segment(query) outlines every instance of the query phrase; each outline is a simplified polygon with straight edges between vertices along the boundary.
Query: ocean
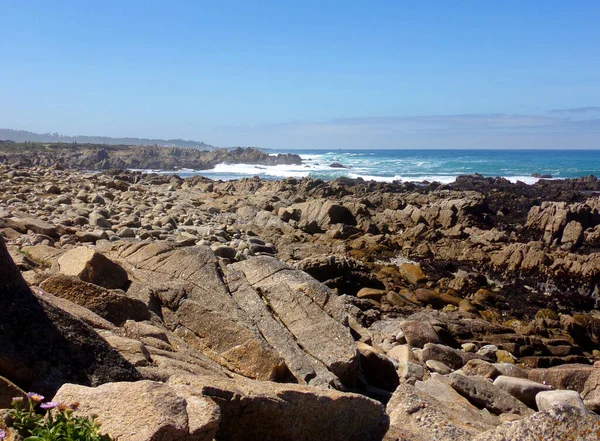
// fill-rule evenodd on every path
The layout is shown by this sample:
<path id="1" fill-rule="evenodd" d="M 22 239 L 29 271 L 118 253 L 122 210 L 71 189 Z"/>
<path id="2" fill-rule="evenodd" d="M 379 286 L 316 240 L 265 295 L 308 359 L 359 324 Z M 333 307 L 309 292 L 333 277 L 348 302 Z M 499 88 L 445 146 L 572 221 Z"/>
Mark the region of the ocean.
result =
<path id="1" fill-rule="evenodd" d="M 339 177 L 361 178 L 368 180 L 391 182 L 395 180 L 418 182 L 425 181 L 447 183 L 453 182 L 458 175 L 478 173 L 487 177 L 504 177 L 514 182 L 521 181 L 530 184 L 534 183 L 539 179 L 531 175 L 550 175 L 555 179 L 561 179 L 593 175 L 600 176 L 600 151 L 582 150 L 380 150 L 307 150 L 269 151 L 270 154 L 285 153 L 295 153 L 300 155 L 304 164 L 292 166 L 288 165 L 266 166 L 243 164 L 219 164 L 214 169 L 197 171 L 185 169 L 174 172 L 183 177 L 199 175 L 218 180 L 228 180 L 256 176 L 266 179 L 280 179 L 288 177 L 309 177 L 330 180 Z M 334 163 L 338 163 L 348 168 L 330 167 Z"/>

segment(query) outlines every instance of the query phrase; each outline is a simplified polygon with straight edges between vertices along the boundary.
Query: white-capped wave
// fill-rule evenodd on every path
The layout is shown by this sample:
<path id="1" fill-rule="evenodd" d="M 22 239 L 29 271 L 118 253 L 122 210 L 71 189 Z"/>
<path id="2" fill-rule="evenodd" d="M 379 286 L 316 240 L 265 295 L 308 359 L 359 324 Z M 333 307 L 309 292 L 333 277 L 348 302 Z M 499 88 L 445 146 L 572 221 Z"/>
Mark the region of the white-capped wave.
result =
<path id="1" fill-rule="evenodd" d="M 384 175 L 385 171 L 365 166 L 359 166 L 351 168 L 344 168 L 330 167 L 330 162 L 317 162 L 306 161 L 301 165 L 274 165 L 270 166 L 250 164 L 218 164 L 212 169 L 204 170 L 182 169 L 169 171 L 163 170 L 138 170 L 140 171 L 164 174 L 176 174 L 186 177 L 196 175 L 200 175 L 219 180 L 230 180 L 256 176 L 266 179 L 282 179 L 290 177 L 299 178 L 310 177 L 331 180 L 339 177 L 360 178 L 368 181 L 389 182 L 397 181 L 406 182 L 438 182 L 444 184 L 452 183 L 460 173 L 440 175 L 430 174 L 417 175 L 393 174 L 389 173 L 385 176 L 373 174 L 379 172 Z M 520 181 L 530 185 L 536 183 L 540 178 L 528 176 L 508 176 L 505 178 L 514 183 Z M 316 157 L 321 155 L 312 155 Z"/>

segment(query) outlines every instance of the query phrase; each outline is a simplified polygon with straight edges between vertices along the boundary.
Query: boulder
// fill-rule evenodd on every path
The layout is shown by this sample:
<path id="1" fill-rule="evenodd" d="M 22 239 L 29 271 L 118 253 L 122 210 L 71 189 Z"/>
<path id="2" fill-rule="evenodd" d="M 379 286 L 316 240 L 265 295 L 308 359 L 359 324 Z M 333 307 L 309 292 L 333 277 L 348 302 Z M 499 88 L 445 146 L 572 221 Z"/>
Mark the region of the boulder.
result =
<path id="1" fill-rule="evenodd" d="M 482 377 L 486 379 L 494 379 L 502 374 L 500 372 L 494 364 L 480 359 L 472 359 L 465 364 L 462 368 L 463 374 L 469 376 L 478 376 Z"/>
<path id="2" fill-rule="evenodd" d="M 535 409 L 536 407 L 536 396 L 541 392 L 553 390 L 550 386 L 544 385 L 530 380 L 500 375 L 495 379 L 493 385 L 507 392 L 524 403 L 529 407 Z"/>
<path id="3" fill-rule="evenodd" d="M 307 233 L 312 234 L 326 231 L 332 224 L 337 224 L 356 225 L 357 221 L 351 211 L 344 206 L 328 200 L 315 199 L 303 203 L 297 204 L 287 208 L 287 212 L 293 212 L 297 209 L 300 213 L 298 226 Z"/>
<path id="4" fill-rule="evenodd" d="M 397 362 L 401 363 L 405 361 L 417 363 L 418 361 L 410 347 L 405 344 L 403 345 L 397 345 L 395 346 L 387 352 L 387 355 Z"/>
<path id="5" fill-rule="evenodd" d="M 271 440 L 284 441 L 337 441 L 341 440 L 358 441 L 381 440 L 388 427 L 388 420 L 383 407 L 380 403 L 360 395 L 291 384 L 283 384 L 243 379 L 232 380 L 202 376 L 174 376 L 169 379 L 168 384 L 187 386 L 188 393 L 213 399 L 221 409 L 221 422 L 216 438 L 220 440 L 237 441 Z"/>
<path id="6" fill-rule="evenodd" d="M 600 413 L 600 368 L 597 367 L 587 379 L 581 392 L 581 395 L 587 407 L 597 413 Z"/>
<path id="7" fill-rule="evenodd" d="M 440 362 L 435 360 L 427 360 L 425 364 L 430 370 L 431 371 L 442 375 L 446 375 L 452 372 L 452 369 Z"/>
<path id="8" fill-rule="evenodd" d="M 90 310 L 71 301 L 51 294 L 38 287 L 33 287 L 32 290 L 36 297 L 74 316 L 96 330 L 108 330 L 113 331 L 117 329 L 115 325 Z"/>
<path id="9" fill-rule="evenodd" d="M 582 392 L 588 379 L 592 373 L 597 369 L 592 366 L 580 364 L 567 364 L 545 369 L 534 369 L 529 372 L 528 378 L 533 381 L 551 386 L 556 389 L 565 389 L 574 390 L 578 392 Z"/>
<path id="10" fill-rule="evenodd" d="M 474 436 L 492 428 L 497 424 L 487 418 L 450 388 L 443 383 L 430 380 L 424 382 L 417 382 L 417 387 L 406 384 L 400 385 L 391 398 L 386 407 L 387 412 L 390 418 L 390 428 L 384 439 L 391 441 L 460 441 L 469 440 Z"/>
<path id="11" fill-rule="evenodd" d="M 128 361 L 134 366 L 138 367 L 151 365 L 152 361 L 151 355 L 145 345 L 140 341 L 120 336 L 105 330 L 98 330 L 99 334 Z"/>
<path id="12" fill-rule="evenodd" d="M 425 305 L 431 305 L 433 308 L 440 309 L 448 305 L 460 306 L 461 299 L 450 294 L 444 293 L 441 294 L 435 291 L 425 288 L 421 288 L 416 290 L 414 294 L 418 301 Z"/>
<path id="13" fill-rule="evenodd" d="M 51 266 L 55 262 L 57 258 L 65 252 L 65 250 L 56 248 L 46 245 L 39 244 L 32 246 L 26 246 L 22 247 L 22 251 L 34 261 L 40 263 L 44 265 Z"/>
<path id="14" fill-rule="evenodd" d="M 422 353 L 422 359 L 425 363 L 428 360 L 435 360 L 443 363 L 454 370 L 459 369 L 465 365 L 469 361 L 473 359 L 482 358 L 474 354 L 468 353 L 439 344 L 427 343 L 424 347 Z"/>
<path id="15" fill-rule="evenodd" d="M 210 398 L 199 396 L 186 397 L 174 388 L 161 383 L 146 380 L 130 383 L 111 383 L 93 388 L 69 384 L 62 386 L 52 400 L 69 405 L 74 402 L 79 403 L 77 414 L 85 416 L 97 415 L 101 426 L 101 432 L 110 434 L 115 440 L 128 441 L 212 441 L 218 429 L 221 416 L 219 408 Z"/>
<path id="16" fill-rule="evenodd" d="M 472 441 L 529 441 L 552 440 L 595 441 L 599 440 L 600 417 L 573 407 L 555 407 L 545 411 L 536 413 L 528 418 L 503 424 L 494 429 L 476 436 Z"/>
<path id="17" fill-rule="evenodd" d="M 380 301 L 382 297 L 385 297 L 388 293 L 384 290 L 372 288 L 364 287 L 359 290 L 356 295 L 358 298 L 365 299 L 369 299 L 377 301 Z"/>
<path id="18" fill-rule="evenodd" d="M 411 347 L 422 348 L 428 343 L 443 343 L 431 323 L 426 321 L 407 320 L 402 322 L 400 326 L 403 332 L 407 342 Z"/>
<path id="19" fill-rule="evenodd" d="M 575 407 L 587 413 L 588 410 L 578 392 L 569 390 L 549 390 L 547 391 L 543 391 L 537 394 L 535 400 L 537 407 L 540 411 L 544 411 L 554 407 L 563 407 L 567 406 L 571 407 Z"/>
<path id="20" fill-rule="evenodd" d="M 121 326 L 125 321 L 129 320 L 142 321 L 150 318 L 150 313 L 145 303 L 140 300 L 130 298 L 125 295 L 101 287 L 90 283 L 85 282 L 74 276 L 57 275 L 44 280 L 40 286 L 44 290 L 54 295 L 71 301 L 88 309 L 116 325 Z"/>
<path id="21" fill-rule="evenodd" d="M 128 280 L 127 272 L 119 265 L 91 248 L 83 247 L 78 247 L 68 251 L 58 258 L 56 263 L 58 272 L 65 275 L 77 277 L 84 281 L 110 289 L 119 289 L 124 287 Z"/>
<path id="22" fill-rule="evenodd" d="M 402 278 L 408 282 L 416 286 L 420 283 L 426 282 L 427 278 L 419 266 L 414 264 L 409 263 L 406 263 L 399 265 L 398 270 Z"/>
<path id="23" fill-rule="evenodd" d="M 0 335 L 0 374 L 26 390 L 32 390 L 51 395 L 63 384 L 68 382 L 89 385 L 95 385 L 115 381 L 133 381 L 141 378 L 132 365 L 128 362 L 91 328 L 75 317 L 41 299 L 36 298 L 24 281 L 16 267 L 10 258 L 2 238 L 0 238 L 0 321 L 2 328 Z"/>
<path id="24" fill-rule="evenodd" d="M 459 393 L 468 399 L 470 402 L 479 407 L 485 407 L 491 412 L 497 415 L 505 413 L 512 413 L 523 416 L 531 415 L 532 411 L 527 406 L 507 392 L 495 386 L 483 379 L 475 376 L 469 377 L 464 376 L 457 373 L 453 373 L 448 376 L 450 380 L 450 385 Z"/>

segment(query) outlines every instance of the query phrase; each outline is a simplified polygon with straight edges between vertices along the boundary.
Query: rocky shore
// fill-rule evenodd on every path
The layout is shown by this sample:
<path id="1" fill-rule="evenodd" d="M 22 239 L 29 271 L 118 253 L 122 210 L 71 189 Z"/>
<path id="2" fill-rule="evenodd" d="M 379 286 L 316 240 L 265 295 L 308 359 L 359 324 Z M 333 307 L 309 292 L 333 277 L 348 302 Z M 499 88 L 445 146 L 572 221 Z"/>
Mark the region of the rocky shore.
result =
<path id="1" fill-rule="evenodd" d="M 0 408 L 21 390 L 34 390 L 61 402 L 78 401 L 81 415 L 97 414 L 104 430 L 119 440 L 348 440 L 487 441 L 555 439 L 596 440 L 600 438 L 600 183 L 593 177 L 528 185 L 477 176 L 462 176 L 453 185 L 369 182 L 344 178 L 328 182 L 308 179 L 218 181 L 117 170 L 111 168 L 154 168 L 146 155 L 142 166 L 118 156 L 53 158 L 50 152 L 17 158 L 5 153 L 0 169 Z M 15 436 L 8 419 L 0 419 L 0 428 Z M 86 173 L 91 164 L 103 172 Z"/>
<path id="2" fill-rule="evenodd" d="M 200 150 L 188 148 L 91 144 L 70 144 L 18 143 L 0 141 L 0 163 L 16 163 L 27 166 L 56 166 L 66 169 L 91 170 L 103 170 L 119 168 L 126 169 L 140 169 L 175 170 L 184 169 L 203 170 L 210 169 L 221 163 L 236 164 L 280 165 L 301 164 L 301 157 L 296 154 L 282 154 L 272 155 L 254 148 L 235 148 L 231 149 L 217 148 L 210 150 Z"/>

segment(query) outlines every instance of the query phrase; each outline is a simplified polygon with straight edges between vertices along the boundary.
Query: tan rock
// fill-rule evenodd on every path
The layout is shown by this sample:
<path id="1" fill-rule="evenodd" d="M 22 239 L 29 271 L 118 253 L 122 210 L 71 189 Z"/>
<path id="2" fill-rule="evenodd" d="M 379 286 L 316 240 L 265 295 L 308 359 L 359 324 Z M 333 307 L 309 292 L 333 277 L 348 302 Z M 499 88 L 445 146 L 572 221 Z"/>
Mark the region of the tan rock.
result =
<path id="1" fill-rule="evenodd" d="M 417 382 L 418 388 L 405 384 L 400 385 L 386 406 L 387 413 L 390 417 L 390 428 L 384 440 L 429 441 L 460 441 L 469 440 L 474 436 L 495 426 L 498 422 L 490 421 L 491 417 L 486 418 L 463 398 L 446 385 L 439 382 L 431 383 L 432 379 L 425 382 Z"/>
<path id="2" fill-rule="evenodd" d="M 215 437 L 220 419 L 219 407 L 209 398 L 197 396 L 192 401 L 185 398 L 173 388 L 164 384 L 145 380 L 131 383 L 110 383 L 94 388 L 70 384 L 63 385 L 52 400 L 67 404 L 79 402 L 77 414 L 87 416 L 98 415 L 98 421 L 102 424 L 101 432 L 110 434 L 113 438 L 126 441 L 210 441 Z"/>
<path id="3" fill-rule="evenodd" d="M 62 274 L 70 276 L 75 276 L 86 282 L 92 283 L 99 286 L 110 289 L 117 289 L 123 288 L 128 279 L 127 274 L 123 268 L 103 255 L 93 250 L 95 249 L 84 247 L 79 247 L 70 250 L 58 258 L 56 263 L 58 271 Z"/>
<path id="4" fill-rule="evenodd" d="M 479 407 L 484 407 L 494 414 L 513 413 L 519 415 L 526 416 L 533 413 L 527 406 L 507 392 L 493 385 L 486 380 L 475 376 L 467 377 L 457 373 L 453 373 L 448 376 L 451 382 L 451 386 L 459 393 L 467 398 L 470 402 Z"/>
<path id="5" fill-rule="evenodd" d="M 584 390 L 586 382 L 591 375 L 597 369 L 589 365 L 573 364 L 566 364 L 547 369 L 540 368 L 531 370 L 528 375 L 529 379 L 536 382 L 549 385 L 556 389 L 565 389 L 574 390 L 581 393 Z"/>
<path id="6" fill-rule="evenodd" d="M 386 296 L 387 292 L 384 290 L 372 288 L 364 287 L 366 288 L 362 288 L 357 292 L 356 296 L 359 298 L 371 299 L 373 300 L 380 301 L 382 297 Z"/>
<path id="7" fill-rule="evenodd" d="M 441 343 L 441 340 L 431 323 L 426 321 L 407 320 L 401 323 L 401 328 L 408 344 L 413 347 L 422 348 L 428 343 Z"/>
<path id="8" fill-rule="evenodd" d="M 420 283 L 426 282 L 427 278 L 419 266 L 414 264 L 409 263 L 406 263 L 399 265 L 398 270 L 402 278 L 403 278 L 408 282 L 416 286 Z"/>
<path id="9" fill-rule="evenodd" d="M 95 284 L 85 282 L 75 276 L 57 275 L 45 280 L 39 287 L 50 293 L 78 304 L 86 308 L 115 324 L 119 326 L 129 319 L 134 320 L 144 320 L 149 318 L 150 314 L 146 305 L 142 301 L 128 297 L 115 291 L 111 291 Z"/>
<path id="10" fill-rule="evenodd" d="M 549 410 L 551 408 L 575 407 L 584 412 L 589 412 L 578 392 L 570 390 L 548 390 L 546 391 L 540 391 L 535 397 L 535 401 L 537 408 L 541 411 Z"/>
<path id="11" fill-rule="evenodd" d="M 44 265 L 50 266 L 56 261 L 58 257 L 65 253 L 64 249 L 55 248 L 50 246 L 44 245 L 38 244 L 40 245 L 28 246 L 24 246 L 21 250 L 29 256 L 36 262 L 38 262 Z"/>
<path id="12" fill-rule="evenodd" d="M 229 380 L 203 376 L 176 376 L 169 379 L 168 384 L 188 386 L 188 393 L 211 398 L 220 406 L 222 418 L 218 435 L 219 439 L 234 441 L 264 440 L 325 441 L 359 441 L 380 440 L 388 428 L 388 420 L 380 403 L 360 395 L 291 384 L 283 384 L 243 379 Z"/>
<path id="13" fill-rule="evenodd" d="M 587 379 L 581 392 L 581 395 L 584 401 L 586 406 L 598 414 L 600 411 L 600 366 L 597 366 Z"/>

